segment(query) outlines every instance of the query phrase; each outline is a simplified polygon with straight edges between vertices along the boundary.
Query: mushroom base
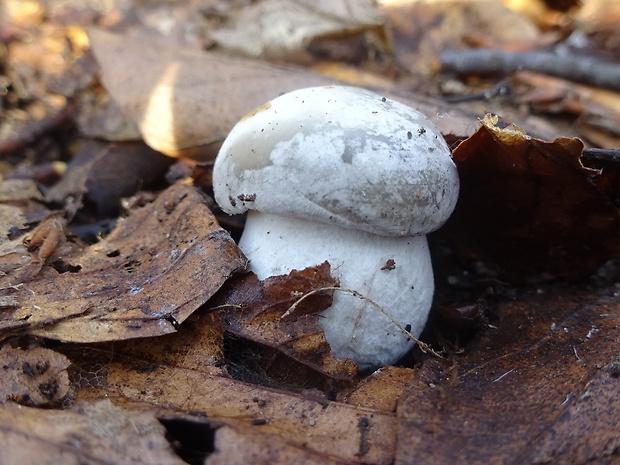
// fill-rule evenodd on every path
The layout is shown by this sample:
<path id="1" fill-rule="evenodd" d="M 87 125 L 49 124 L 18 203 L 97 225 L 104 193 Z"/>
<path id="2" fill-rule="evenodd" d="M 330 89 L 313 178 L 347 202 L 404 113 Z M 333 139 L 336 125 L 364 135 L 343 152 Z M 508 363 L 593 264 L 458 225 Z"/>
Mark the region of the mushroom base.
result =
<path id="1" fill-rule="evenodd" d="M 250 268 L 261 280 L 270 276 L 286 274 L 295 269 L 300 270 L 329 260 L 334 277 L 339 280 L 341 288 L 354 290 L 378 304 L 403 327 L 411 326 L 410 332 L 417 337 L 423 330 L 431 307 L 434 289 L 432 267 L 426 237 L 389 237 L 296 218 L 288 218 L 250 211 L 239 246 L 250 261 Z M 361 370 L 394 363 L 412 347 L 413 341 L 373 305 L 348 293 L 335 291 L 332 306 L 323 312 L 319 322 L 334 355 L 339 358 L 351 358 Z"/>

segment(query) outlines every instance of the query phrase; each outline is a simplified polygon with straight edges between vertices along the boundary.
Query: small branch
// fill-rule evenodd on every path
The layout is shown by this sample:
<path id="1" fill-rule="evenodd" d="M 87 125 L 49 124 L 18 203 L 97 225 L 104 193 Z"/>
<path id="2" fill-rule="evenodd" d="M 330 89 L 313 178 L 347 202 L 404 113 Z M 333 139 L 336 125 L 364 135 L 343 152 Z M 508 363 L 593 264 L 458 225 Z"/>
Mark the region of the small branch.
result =
<path id="1" fill-rule="evenodd" d="M 610 163 L 615 165 L 620 166 L 620 149 L 607 149 L 591 148 L 587 148 L 583 150 L 582 158 L 590 162 L 601 162 Z"/>
<path id="2" fill-rule="evenodd" d="M 498 74 L 505 75 L 524 70 L 542 73 L 572 81 L 613 90 L 620 91 L 620 66 L 583 56 L 563 55 L 545 51 L 515 52 L 487 49 L 472 49 L 470 50 L 448 50 L 440 54 L 440 59 L 442 71 L 460 74 Z"/>

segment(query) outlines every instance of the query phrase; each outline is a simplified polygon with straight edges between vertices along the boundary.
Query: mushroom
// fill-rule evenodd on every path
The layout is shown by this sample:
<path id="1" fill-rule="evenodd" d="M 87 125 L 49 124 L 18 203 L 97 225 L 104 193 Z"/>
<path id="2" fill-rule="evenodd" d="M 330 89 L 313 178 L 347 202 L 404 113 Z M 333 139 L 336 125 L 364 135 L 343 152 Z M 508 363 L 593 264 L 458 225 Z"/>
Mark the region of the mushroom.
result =
<path id="1" fill-rule="evenodd" d="M 250 268 L 261 279 L 329 261 L 332 271 L 343 289 L 353 290 L 375 302 L 399 324 L 400 328 L 368 301 L 346 292 L 335 292 L 332 305 L 322 312 L 319 322 L 334 355 L 339 358 L 351 358 L 361 370 L 394 363 L 411 348 L 413 341 L 401 330 L 406 327 L 416 338 L 423 331 L 431 306 L 434 289 L 432 265 L 425 235 L 441 226 L 453 211 L 458 197 L 459 179 L 448 146 L 435 126 L 419 112 L 405 105 L 360 88 L 332 86 L 302 89 L 282 95 L 246 115 L 229 133 L 215 161 L 213 179 L 214 196 L 221 209 L 230 214 L 249 212 L 239 246 L 250 261 Z"/>

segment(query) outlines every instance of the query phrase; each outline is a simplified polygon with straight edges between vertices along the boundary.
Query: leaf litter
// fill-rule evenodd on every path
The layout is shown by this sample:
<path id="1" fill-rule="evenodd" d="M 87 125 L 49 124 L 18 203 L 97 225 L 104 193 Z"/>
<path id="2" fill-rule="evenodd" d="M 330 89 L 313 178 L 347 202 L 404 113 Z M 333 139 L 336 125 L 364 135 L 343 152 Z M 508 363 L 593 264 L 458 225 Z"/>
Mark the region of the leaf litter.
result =
<path id="1" fill-rule="evenodd" d="M 478 334 L 463 354 L 455 357 L 451 366 L 436 360 L 425 364 L 399 403 L 398 414 L 400 430 L 395 464 L 409 463 L 413 455 L 422 463 L 451 463 L 458 460 L 474 464 L 503 463 L 614 463 L 620 450 L 618 422 L 620 411 L 620 379 L 618 375 L 620 329 L 617 297 L 604 294 L 576 292 L 565 287 L 541 293 L 525 292 L 514 300 L 501 303 L 498 312 L 502 317 L 492 326 Z"/>
<path id="2" fill-rule="evenodd" d="M 21 305 L 11 311 L 5 310 L 2 315 L 1 326 L 7 326 L 17 321 L 28 327 L 28 333 L 68 342 L 92 342 L 160 335 L 176 331 L 179 325 L 212 295 L 233 272 L 245 266 L 245 259 L 228 234 L 220 228 L 200 193 L 190 186 L 180 184 L 171 187 L 162 193 L 155 202 L 135 211 L 127 218 L 103 241 L 85 248 L 75 245 L 76 250 L 69 254 L 47 257 L 48 266 L 43 267 L 31 282 L 13 282 L 10 276 L 3 277 L 4 292 L 16 299 Z"/>
<path id="3" fill-rule="evenodd" d="M 181 275 L 170 267 L 169 284 L 158 291 L 180 309 L 177 313 L 143 314 L 116 322 L 107 337 L 101 337 L 100 321 L 109 317 L 99 299 L 88 296 L 98 307 L 60 309 L 45 301 L 45 312 L 18 319 L 23 289 L 34 284 L 49 292 L 39 281 L 48 280 L 69 296 L 73 289 L 68 283 L 83 285 L 78 276 L 101 259 L 111 268 L 97 276 L 124 291 L 141 282 L 143 264 L 154 256 L 147 249 L 178 251 L 184 224 L 207 236 L 211 234 L 182 214 L 175 218 L 176 229 L 160 213 L 173 204 L 172 217 L 183 203 L 169 193 L 186 189 L 200 198 L 199 213 L 209 209 L 193 188 L 175 186 L 159 194 L 160 198 L 120 220 L 115 233 L 90 246 L 84 245 L 67 230 L 31 282 L 15 282 L 15 268 L 24 267 L 23 258 L 33 259 L 22 245 L 2 258 L 14 260 L 2 279 L 4 298 L 15 298 L 2 308 L 3 338 L 35 329 L 42 336 L 11 338 L 11 346 L 21 350 L 10 380 L 31 372 L 22 364 L 32 345 L 50 345 L 74 364 L 67 368 L 76 398 L 74 411 L 16 409 L 13 403 L 0 404 L 0 414 L 13 429 L 5 429 L 2 442 L 10 454 L 37 453 L 37 464 L 52 456 L 64 439 L 52 434 L 57 422 L 71 422 L 82 428 L 81 416 L 86 410 L 92 423 L 67 456 L 80 457 L 87 450 L 99 455 L 96 426 L 109 427 L 110 416 L 91 414 L 105 396 L 136 418 L 147 409 L 150 422 L 159 417 L 170 433 L 174 424 L 186 427 L 184 441 L 197 434 L 206 463 L 291 463 L 384 463 L 471 458 L 473 463 L 565 462 L 612 461 L 618 456 L 617 411 L 618 337 L 617 267 L 611 262 L 573 290 L 544 285 L 536 292 L 498 282 L 498 278 L 521 282 L 549 279 L 546 272 L 575 278 L 591 274 L 599 264 L 617 256 L 617 190 L 612 163 L 587 161 L 576 140 L 545 142 L 540 135 L 557 134 L 553 125 L 535 126 L 540 140 L 487 123 L 476 132 L 478 111 L 472 105 L 463 111 L 394 86 L 384 93 L 419 107 L 435 121 L 453 146 L 465 141 L 454 153 L 469 160 L 458 162 L 464 187 L 481 189 L 486 222 L 495 234 L 488 234 L 482 225 L 463 221 L 463 235 L 452 232 L 450 251 L 471 262 L 460 262 L 458 272 L 469 278 L 470 287 L 445 286 L 448 277 L 440 265 L 436 271 L 439 292 L 453 295 L 457 312 L 473 306 L 481 316 L 469 330 L 468 338 L 451 346 L 445 338 L 429 339 L 447 358 L 442 360 L 414 354 L 399 367 L 387 367 L 367 376 L 357 375 L 337 380 L 317 359 L 325 360 L 320 334 L 301 322 L 312 320 L 326 302 L 313 301 L 309 308 L 277 321 L 275 308 L 248 301 L 210 310 L 211 302 L 194 312 L 244 262 L 238 251 L 224 247 L 227 263 L 215 273 L 220 284 L 203 293 L 205 263 L 186 263 L 195 272 Z M 105 59 L 99 59 L 106 87 L 141 126 L 148 143 L 175 156 L 216 148 L 235 121 L 253 107 L 250 97 L 263 102 L 289 87 L 311 85 L 317 75 L 229 57 L 161 46 L 162 42 L 103 34 Z M 555 212 L 545 203 L 533 222 L 493 224 L 495 196 L 517 206 L 523 201 L 549 198 L 561 182 L 588 194 L 585 203 L 570 194 Z M 5 233 L 13 239 L 30 222 L 38 222 L 22 204 L 11 203 Z M 249 286 L 245 297 L 261 296 L 267 302 L 279 302 L 274 288 L 245 276 L 234 277 L 227 285 Z M 308 328 L 304 350 L 292 353 L 287 343 L 297 326 Z M 522 173 L 536 189 L 524 190 L 525 200 L 509 189 L 514 173 Z M 150 96 L 171 91 L 181 103 L 173 109 Z M 480 214 L 467 194 L 457 209 L 463 216 Z M 573 248 L 572 235 L 596 246 L 593 256 Z M 115 433 L 143 448 L 138 432 L 116 428 Z M 190 88 L 207 100 L 196 103 L 206 109 L 196 113 L 189 90 L 183 100 L 181 89 Z M 446 251 L 445 236 L 438 234 L 429 238 L 435 250 Z M 54 343 L 67 335 L 69 340 L 126 340 L 102 343 Z M 556 241 L 565 253 L 561 258 L 546 260 Z M 140 311 L 162 304 L 154 291 Z M 497 177 L 497 182 L 482 185 L 472 173 Z M 234 99 L 240 81 L 248 84 L 245 99 Z M 157 441 L 167 452 L 163 428 L 154 428 Z M 76 191 L 65 191 L 59 201 L 84 194 L 83 185 Z M 42 133 L 30 132 L 49 141 L 58 121 Z M 483 103 L 514 116 L 497 100 Z M 525 226 L 554 234 L 522 234 Z M 171 234 L 173 245 L 149 240 Z M 37 448 L 40 427 L 47 446 Z M 431 323 L 429 334 L 446 330 Z M 155 117 L 143 118 L 152 103 Z M 179 131 L 176 122 L 186 124 L 190 132 Z M 525 256 L 521 259 L 524 244 L 534 247 Z M 163 221 L 156 228 L 150 226 L 154 216 Z M 406 88 L 418 86 L 405 75 Z M 496 268 L 487 275 L 480 263 Z M 403 37 L 396 50 L 403 58 Z M 128 69 L 138 71 L 123 82 Z M 124 418 L 122 411 L 113 409 L 115 417 Z M 594 434 L 583 434 L 585 423 Z M 126 452 L 118 462 L 134 457 Z M 162 76 L 174 77 L 160 85 Z"/>
<path id="4" fill-rule="evenodd" d="M 560 138 L 550 143 L 529 136 L 516 126 L 497 127 L 497 118 L 490 115 L 484 118 L 478 131 L 454 150 L 453 155 L 461 180 L 461 188 L 458 206 L 446 225 L 438 234 L 446 237 L 454 244 L 456 252 L 470 259 L 480 260 L 499 271 L 499 278 L 522 282 L 544 272 L 570 279 L 583 279 L 612 257 L 620 256 L 620 213 L 614 203 L 614 188 L 604 180 L 614 176 L 613 171 L 601 171 L 585 167 L 581 161 L 584 143 L 576 138 Z"/>

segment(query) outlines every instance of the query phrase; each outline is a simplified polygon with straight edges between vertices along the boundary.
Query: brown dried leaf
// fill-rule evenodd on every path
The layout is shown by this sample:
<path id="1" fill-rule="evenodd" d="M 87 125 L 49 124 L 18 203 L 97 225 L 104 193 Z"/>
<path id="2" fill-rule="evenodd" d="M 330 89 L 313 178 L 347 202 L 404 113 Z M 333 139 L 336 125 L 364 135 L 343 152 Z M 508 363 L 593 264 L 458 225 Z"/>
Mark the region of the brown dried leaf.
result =
<path id="1" fill-rule="evenodd" d="M 0 202 L 4 203 L 9 202 L 14 202 L 30 200 L 42 200 L 43 197 L 37 187 L 37 183 L 29 179 L 8 179 L 2 181 L 0 184 Z"/>
<path id="2" fill-rule="evenodd" d="M 215 434 L 214 451 L 205 461 L 205 465 L 230 465 L 234 464 L 275 465 L 300 464 L 307 465 L 333 465 L 349 463 L 328 455 L 292 445 L 284 438 L 262 433 L 260 428 L 238 428 L 226 426 L 217 429 Z"/>
<path id="3" fill-rule="evenodd" d="M 527 104 L 533 112 L 553 115 L 562 114 L 567 114 L 577 118 L 572 124 L 578 129 L 581 136 L 597 146 L 603 148 L 614 149 L 620 145 L 620 94 L 606 89 L 592 87 L 545 75 L 522 71 L 511 77 L 511 87 L 515 95 L 515 103 L 520 104 Z"/>
<path id="4" fill-rule="evenodd" d="M 24 246 L 21 240 L 17 239 L 13 240 L 8 240 L 8 230 L 18 224 L 23 224 L 24 219 L 19 209 L 10 206 L 0 205 L 0 236 L 0 272 L 0 276 L 12 273 L 29 265 L 32 258 Z M 1 283 L 0 286 L 0 307 L 18 305 L 16 299 L 5 295 L 6 291 Z"/>
<path id="5" fill-rule="evenodd" d="M 540 41 L 541 33 L 530 20 L 507 9 L 503 3 L 492 0 L 478 0 L 474 1 L 452 0 L 446 1 L 387 2 L 382 8 L 389 20 L 394 34 L 395 51 L 399 61 L 410 71 L 428 76 L 436 71 L 437 57 L 440 51 L 451 48 L 459 48 L 472 43 L 483 44 L 487 43 L 499 48 L 508 44 L 533 42 Z"/>
<path id="6" fill-rule="evenodd" d="M 79 399 L 110 397 L 120 405 L 154 405 L 172 412 L 180 410 L 204 416 L 214 423 L 232 426 L 237 435 L 244 435 L 254 450 L 263 440 L 275 444 L 287 443 L 286 458 L 295 448 L 297 457 L 318 457 L 343 463 L 388 464 L 393 461 L 396 436 L 394 415 L 367 408 L 351 406 L 311 396 L 275 390 L 195 370 L 154 364 L 150 361 L 125 356 L 117 352 L 96 355 L 97 348 L 89 350 L 84 360 L 72 360 L 85 372 L 92 372 L 97 379 L 97 386 L 80 390 Z M 99 360 L 107 358 L 111 361 L 102 369 Z M 273 465 L 289 463 L 283 459 L 274 461 Z M 227 435 L 222 433 L 224 437 L 215 441 L 224 449 L 221 443 Z M 258 430 L 259 437 L 250 430 Z"/>
<path id="7" fill-rule="evenodd" d="M 392 366 L 386 366 L 374 372 L 369 376 L 363 379 L 352 391 L 348 393 L 339 400 L 348 404 L 367 408 L 371 408 L 386 412 L 395 412 L 399 400 L 407 391 L 409 387 L 414 381 L 417 373 L 412 369 Z"/>
<path id="8" fill-rule="evenodd" d="M 49 190 L 46 195 L 47 201 L 65 205 L 71 217 L 83 204 L 84 195 L 93 204 L 99 217 L 114 217 L 118 212 L 121 198 L 133 195 L 138 189 L 147 187 L 154 181 L 162 176 L 171 163 L 170 159 L 141 143 L 105 143 L 93 140 L 85 143 L 73 159 L 62 179 Z"/>
<path id="9" fill-rule="evenodd" d="M 6 464 L 41 465 L 54 465 L 58 464 L 75 465 L 88 463 L 115 464 L 155 463 L 163 465 L 183 465 L 185 462 L 175 455 L 165 437 L 165 429 L 154 416 L 152 412 L 129 411 L 115 406 L 107 399 L 93 404 L 87 404 L 73 411 L 43 410 L 17 406 L 9 403 L 0 406 L 0 437 L 1 461 Z"/>
<path id="10" fill-rule="evenodd" d="M 121 353 L 142 360 L 147 360 L 156 365 L 164 365 L 172 367 L 185 368 L 212 374 L 221 374 L 221 367 L 225 363 L 223 350 L 224 342 L 224 334 L 222 324 L 218 313 L 197 311 L 190 316 L 179 328 L 177 332 L 156 338 L 142 338 L 123 341 L 116 341 L 110 351 L 114 353 Z"/>
<path id="11" fill-rule="evenodd" d="M 18 273 L 16 279 L 17 283 L 23 283 L 31 280 L 38 274 L 49 259 L 65 252 L 70 253 L 70 249 L 66 247 L 67 245 L 65 232 L 66 222 L 60 214 L 56 212 L 49 215 L 30 232 L 22 240 L 28 251 L 32 253 L 32 259 L 29 265 Z"/>
<path id="12" fill-rule="evenodd" d="M 562 277 L 576 279 L 586 277 L 598 266 L 620 252 L 620 217 L 609 196 L 597 186 L 597 178 L 606 176 L 598 171 L 586 168 L 579 162 L 584 143 L 577 139 L 560 138 L 550 143 L 529 137 L 514 125 L 501 129 L 495 126 L 496 121 L 488 115 L 478 131 L 454 150 L 453 157 L 458 167 L 461 183 L 459 202 L 454 213 L 440 234 L 448 237 L 462 255 L 497 265 L 502 276 L 519 282 L 532 278 L 534 273 L 549 272 Z"/>
<path id="13" fill-rule="evenodd" d="M 200 193 L 194 188 L 184 185 L 175 185 L 163 192 L 154 203 L 134 212 L 126 219 L 104 240 L 85 249 L 67 255 L 43 268 L 34 281 L 10 288 L 4 285 L 20 303 L 20 308 L 3 312 L 0 327 L 11 327 L 17 322 L 30 325 L 32 334 L 72 342 L 91 342 L 161 335 L 176 331 L 177 327 L 212 295 L 233 272 L 245 266 L 246 260 L 227 233 L 219 227 Z"/>
<path id="14" fill-rule="evenodd" d="M 229 12 L 226 18 L 218 18 L 218 26 L 209 31 L 210 36 L 222 47 L 254 58 L 261 58 L 269 60 L 298 60 L 304 57 L 307 48 L 314 40 L 335 37 L 341 40 L 347 36 L 369 36 L 374 45 L 383 51 L 390 51 L 391 44 L 385 21 L 374 2 L 367 0 L 316 0 L 310 1 L 265 0 L 246 4 Z"/>
<path id="15" fill-rule="evenodd" d="M 319 266 L 307 268 L 301 271 L 294 270 L 288 275 L 270 277 L 261 282 L 253 273 L 238 277 L 232 280 L 218 297 L 211 303 L 215 307 L 223 307 L 220 311 L 224 324 L 225 331 L 237 338 L 243 338 L 277 350 L 284 355 L 325 376 L 340 380 L 352 380 L 356 374 L 356 365 L 349 360 L 338 360 L 330 354 L 330 347 L 317 323 L 320 312 L 331 305 L 332 296 L 330 291 L 318 292 L 299 302 L 292 315 L 282 318 L 289 308 L 298 302 L 304 295 L 323 288 L 333 288 L 338 282 L 331 276 L 329 263 L 325 262 Z M 286 363 L 278 359 L 272 361 L 271 365 L 277 366 Z"/>
<path id="16" fill-rule="evenodd" d="M 2 375 L 0 379 L 0 404 L 9 400 L 27 405 L 38 406 L 54 406 L 60 403 L 72 394 L 72 390 L 67 369 L 71 362 L 63 355 L 48 349 L 39 347 L 29 350 L 14 349 L 5 344 L 0 350 L 0 364 L 3 368 Z"/>
<path id="17" fill-rule="evenodd" d="M 204 152 L 200 148 L 221 142 L 235 123 L 246 113 L 283 93 L 297 88 L 330 83 L 329 79 L 308 72 L 288 70 L 248 60 L 238 59 L 212 53 L 203 53 L 188 49 L 162 46 L 159 40 L 142 36 L 121 36 L 93 28 L 89 33 L 92 48 L 100 65 L 103 83 L 126 114 L 138 124 L 145 142 L 154 149 L 171 156 L 188 155 Z"/>
<path id="18" fill-rule="evenodd" d="M 409 464 L 413 458 L 420 463 L 516 464 L 535 463 L 583 464 L 588 463 L 617 463 L 620 450 L 620 359 L 617 351 L 620 341 L 620 303 L 617 297 L 573 293 L 565 289 L 557 289 L 546 294 L 529 293 L 516 301 L 503 303 L 498 310 L 502 318 L 469 345 L 464 355 L 456 356 L 452 367 L 443 366 L 437 361 L 427 362 L 398 407 L 399 425 L 397 464 Z"/>

